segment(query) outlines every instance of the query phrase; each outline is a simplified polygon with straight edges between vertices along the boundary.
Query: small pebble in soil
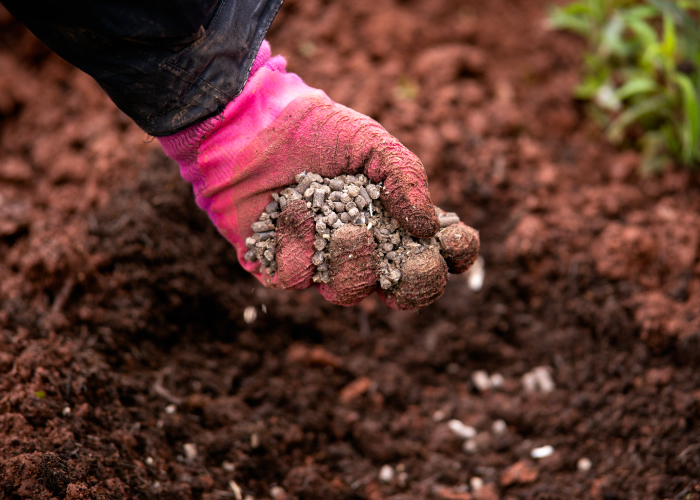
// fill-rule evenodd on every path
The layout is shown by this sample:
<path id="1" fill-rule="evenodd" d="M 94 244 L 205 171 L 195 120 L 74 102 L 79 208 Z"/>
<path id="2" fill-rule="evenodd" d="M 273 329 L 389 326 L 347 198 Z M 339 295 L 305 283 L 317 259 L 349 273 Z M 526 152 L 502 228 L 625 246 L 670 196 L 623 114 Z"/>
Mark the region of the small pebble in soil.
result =
<path id="1" fill-rule="evenodd" d="M 257 449 L 260 445 L 260 439 L 258 434 L 256 433 L 252 433 L 250 437 L 250 445 L 252 449 Z"/>
<path id="2" fill-rule="evenodd" d="M 434 422 L 439 422 L 443 421 L 446 417 L 447 415 L 445 411 L 443 410 L 437 410 L 432 414 L 432 418 Z"/>
<path id="3" fill-rule="evenodd" d="M 468 270 L 465 276 L 469 288 L 474 292 L 480 291 L 483 286 L 484 281 L 485 277 L 485 271 L 484 260 L 482 257 L 478 257 L 476 261 L 472 267 Z"/>
<path id="4" fill-rule="evenodd" d="M 505 421 L 501 419 L 495 421 L 492 423 L 492 427 L 491 429 L 493 434 L 498 435 L 502 435 L 506 433 L 507 431 L 507 425 Z"/>
<path id="5" fill-rule="evenodd" d="M 155 461 L 154 460 L 152 457 L 148 456 L 145 460 L 146 465 L 150 466 L 154 465 Z"/>
<path id="6" fill-rule="evenodd" d="M 392 482 L 394 478 L 395 474 L 394 468 L 390 465 L 386 464 L 381 467 L 378 476 L 379 480 L 384 483 L 387 484 Z"/>
<path id="7" fill-rule="evenodd" d="M 235 464 L 231 462 L 224 460 L 221 465 L 222 469 L 228 472 L 234 472 L 235 470 Z"/>
<path id="8" fill-rule="evenodd" d="M 463 444 L 463 451 L 469 454 L 475 454 L 478 449 L 478 445 L 475 439 L 467 439 Z"/>
<path id="9" fill-rule="evenodd" d="M 472 373 L 471 378 L 472 383 L 478 391 L 483 392 L 491 389 L 492 385 L 490 378 L 487 372 L 483 370 L 477 370 Z"/>
<path id="10" fill-rule="evenodd" d="M 252 324 L 257 318 L 257 311 L 255 307 L 253 306 L 247 306 L 244 310 L 243 315 L 244 321 L 248 324 Z"/>
<path id="11" fill-rule="evenodd" d="M 380 200 L 382 185 L 373 183 L 364 175 L 341 175 L 332 179 L 325 178 L 317 174 L 302 172 L 295 177 L 296 184 L 281 190 L 265 208 L 259 219 L 251 225 L 254 235 L 246 239 L 247 251 L 244 258 L 249 262 L 259 262 L 259 272 L 274 277 L 278 264 L 275 259 L 276 235 L 276 223 L 281 210 L 294 200 L 306 200 L 308 208 L 313 211 L 316 231 L 315 252 L 312 261 L 317 270 L 313 278 L 315 283 L 327 283 L 331 280 L 328 269 L 330 256 L 328 243 L 338 229 L 345 225 L 364 226 L 374 238 L 378 260 L 378 279 L 380 287 L 387 292 L 393 291 L 401 281 L 403 264 L 411 257 L 421 253 L 440 249 L 439 234 L 432 238 L 424 239 L 415 238 L 400 227 L 399 222 L 385 211 Z M 435 208 L 441 230 L 453 224 L 459 223 L 459 217 L 453 213 L 447 213 Z"/>
<path id="12" fill-rule="evenodd" d="M 183 445 L 183 449 L 185 454 L 185 459 L 189 462 L 190 462 L 196 458 L 198 453 L 196 444 L 192 443 L 186 443 Z"/>
<path id="13" fill-rule="evenodd" d="M 399 463 L 396 467 L 397 476 L 396 479 L 398 488 L 405 488 L 407 484 L 408 478 L 408 474 L 405 469 L 405 465 L 403 463 Z"/>
<path id="14" fill-rule="evenodd" d="M 165 413 L 168 414 L 172 414 L 176 413 L 177 410 L 177 406 L 174 404 L 168 404 L 164 409 Z"/>
<path id="15" fill-rule="evenodd" d="M 550 445 L 544 445 L 546 446 L 539 447 L 532 449 L 530 454 L 533 459 L 537 459 L 544 458 L 551 456 L 554 452 L 554 448 Z"/>
<path id="16" fill-rule="evenodd" d="M 284 488 L 280 486 L 273 486 L 270 490 L 270 495 L 273 500 L 277 500 L 280 499 L 280 500 L 286 497 L 286 492 Z"/>
<path id="17" fill-rule="evenodd" d="M 62 409 L 62 414 L 63 416 L 67 416 L 71 415 L 71 408 L 67 406 Z"/>
<path id="18" fill-rule="evenodd" d="M 586 457 L 581 457 L 577 462 L 577 470 L 582 472 L 586 472 L 592 469 L 592 464 L 591 460 Z"/>
<path id="19" fill-rule="evenodd" d="M 551 374 L 551 368 L 546 366 L 539 366 L 522 376 L 522 384 L 525 392 L 530 393 L 537 392 L 550 393 L 554 390 L 556 386 Z"/>
<path id="20" fill-rule="evenodd" d="M 475 428 L 471 426 L 465 425 L 461 420 L 453 419 L 447 422 L 448 427 L 452 432 L 458 436 L 463 439 L 471 439 L 475 437 L 477 433 Z"/>
<path id="21" fill-rule="evenodd" d="M 503 385 L 505 381 L 504 376 L 497 372 L 493 373 L 490 377 L 490 381 L 492 388 L 497 389 L 503 386 Z"/>
<path id="22" fill-rule="evenodd" d="M 470 478 L 469 482 L 470 486 L 472 492 L 476 492 L 480 490 L 483 487 L 484 483 L 483 479 L 479 477 L 475 476 Z"/>

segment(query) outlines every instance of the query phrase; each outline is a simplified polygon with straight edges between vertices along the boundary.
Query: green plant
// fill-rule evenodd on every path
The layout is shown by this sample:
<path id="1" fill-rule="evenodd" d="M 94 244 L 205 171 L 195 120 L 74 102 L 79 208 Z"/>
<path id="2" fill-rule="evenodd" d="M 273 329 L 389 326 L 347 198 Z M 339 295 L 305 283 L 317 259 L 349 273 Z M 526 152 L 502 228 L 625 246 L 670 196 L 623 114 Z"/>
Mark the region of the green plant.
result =
<path id="1" fill-rule="evenodd" d="M 576 97 L 592 101 L 594 114 L 603 121 L 609 140 L 619 143 L 624 140 L 635 142 L 642 150 L 642 170 L 648 172 L 659 171 L 670 157 L 689 166 L 697 166 L 700 162 L 700 31 L 698 24 L 700 13 L 700 0 L 579 0 L 562 7 L 553 8 L 549 17 L 550 27 L 576 32 L 585 37 L 590 48 L 584 59 L 584 79 L 576 90 Z"/>

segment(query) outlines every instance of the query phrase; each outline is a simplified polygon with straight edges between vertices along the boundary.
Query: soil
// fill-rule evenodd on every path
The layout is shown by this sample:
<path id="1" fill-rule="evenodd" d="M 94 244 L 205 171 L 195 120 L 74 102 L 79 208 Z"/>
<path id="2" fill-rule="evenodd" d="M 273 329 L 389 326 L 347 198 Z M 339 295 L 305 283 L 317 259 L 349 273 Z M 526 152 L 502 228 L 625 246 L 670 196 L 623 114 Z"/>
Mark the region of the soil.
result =
<path id="1" fill-rule="evenodd" d="M 571 93 L 579 75 L 583 48 L 579 39 L 545 29 L 546 2 L 531 0 L 337 0 L 287 0 L 269 34 L 273 49 L 288 56 L 290 69 L 340 102 L 376 118 L 425 161 L 434 202 L 479 230 L 486 272 L 483 289 L 474 292 L 463 277 L 452 276 L 442 299 L 415 314 L 388 310 L 374 296 L 349 309 L 326 304 L 315 290 L 285 293 L 262 288 L 239 268 L 233 252 L 194 204 L 190 188 L 155 143 L 116 109 L 91 79 L 57 58 L 5 12 L 0 13 L 0 471 L 0 497 L 7 499 L 237 498 L 316 499 L 557 499 L 700 498 L 700 374 L 695 367 L 700 359 L 700 187 L 696 174 L 671 166 L 659 177 L 639 178 L 637 154 L 608 146 Z M 552 392 L 525 392 L 521 377 L 543 365 L 556 383 Z M 478 430 L 466 449 L 447 424 L 456 418 Z M 479 391 L 477 369 L 504 377 L 500 387 Z M 555 449 L 549 457 L 531 459 L 531 449 L 548 444 Z M 590 459 L 590 471 L 577 467 L 583 457 Z"/>

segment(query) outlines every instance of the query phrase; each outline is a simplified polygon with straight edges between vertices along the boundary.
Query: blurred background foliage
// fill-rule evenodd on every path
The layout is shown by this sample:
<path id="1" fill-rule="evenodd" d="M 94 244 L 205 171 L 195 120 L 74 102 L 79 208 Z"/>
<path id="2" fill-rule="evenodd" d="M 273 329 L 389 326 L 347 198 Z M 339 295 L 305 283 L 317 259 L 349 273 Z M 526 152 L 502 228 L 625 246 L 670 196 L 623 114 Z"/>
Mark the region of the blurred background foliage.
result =
<path id="1" fill-rule="evenodd" d="M 700 0 L 579 0 L 561 7 L 553 7 L 549 17 L 550 27 L 574 32 L 584 37 L 588 44 L 582 81 L 576 90 L 576 97 L 591 102 L 589 108 L 594 118 L 605 127 L 606 136 L 615 143 L 631 143 L 642 151 L 641 170 L 645 173 L 658 172 L 672 160 L 697 168 L 700 162 Z"/>

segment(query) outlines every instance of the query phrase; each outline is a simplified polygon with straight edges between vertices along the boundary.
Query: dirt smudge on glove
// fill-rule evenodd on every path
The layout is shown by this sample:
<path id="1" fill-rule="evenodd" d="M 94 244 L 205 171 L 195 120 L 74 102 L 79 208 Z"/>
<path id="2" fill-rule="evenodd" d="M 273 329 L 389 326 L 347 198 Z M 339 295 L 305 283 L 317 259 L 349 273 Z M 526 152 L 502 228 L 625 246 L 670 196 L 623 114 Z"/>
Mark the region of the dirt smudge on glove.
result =
<path id="1" fill-rule="evenodd" d="M 373 237 L 365 227 L 347 225 L 338 229 L 329 243 L 329 268 L 331 279 L 330 284 L 318 287 L 326 299 L 335 304 L 349 306 L 358 303 L 365 297 L 374 292 L 378 285 L 377 270 L 378 261 Z"/>
<path id="2" fill-rule="evenodd" d="M 302 289 L 310 287 L 315 269 L 311 261 L 314 252 L 315 224 L 312 210 L 308 210 L 304 201 L 296 200 L 287 205 L 280 215 L 277 225 L 277 241 L 275 249 L 276 259 L 279 266 L 277 274 L 279 284 L 281 289 Z"/>

